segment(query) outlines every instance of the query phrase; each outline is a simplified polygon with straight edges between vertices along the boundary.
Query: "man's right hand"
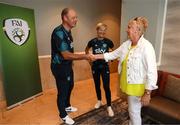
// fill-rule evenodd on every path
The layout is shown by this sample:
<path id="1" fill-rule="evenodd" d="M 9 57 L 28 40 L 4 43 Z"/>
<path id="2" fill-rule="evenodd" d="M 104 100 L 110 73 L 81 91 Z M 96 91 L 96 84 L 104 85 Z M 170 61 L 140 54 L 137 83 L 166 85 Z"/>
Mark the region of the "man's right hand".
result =
<path id="1" fill-rule="evenodd" d="M 95 56 L 92 54 L 87 54 L 87 60 L 90 62 L 92 62 L 96 60 Z"/>

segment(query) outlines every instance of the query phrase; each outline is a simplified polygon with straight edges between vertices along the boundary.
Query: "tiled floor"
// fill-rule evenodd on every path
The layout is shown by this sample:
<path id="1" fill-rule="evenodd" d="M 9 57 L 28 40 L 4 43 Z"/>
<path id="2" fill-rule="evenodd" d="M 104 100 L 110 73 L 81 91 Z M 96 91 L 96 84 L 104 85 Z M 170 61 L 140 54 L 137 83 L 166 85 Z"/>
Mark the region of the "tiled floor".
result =
<path id="1" fill-rule="evenodd" d="M 58 112 L 56 104 L 56 89 L 52 89 L 45 92 L 40 96 L 15 108 L 8 111 L 6 111 L 2 114 L 1 112 L 0 125 L 58 125 L 62 122 L 59 118 L 58 116 Z M 93 109 L 96 102 L 96 98 L 94 86 L 93 81 L 92 79 L 76 82 L 72 93 L 71 101 L 72 105 L 78 107 L 78 112 L 68 114 L 72 117 L 75 117 L 80 115 Z M 112 100 L 118 99 L 117 95 L 118 77 L 117 73 L 113 73 L 112 75 L 111 73 L 111 88 Z M 103 99 L 102 100 L 104 105 L 106 102 L 104 97 L 104 91 L 102 91 L 102 95 Z"/>

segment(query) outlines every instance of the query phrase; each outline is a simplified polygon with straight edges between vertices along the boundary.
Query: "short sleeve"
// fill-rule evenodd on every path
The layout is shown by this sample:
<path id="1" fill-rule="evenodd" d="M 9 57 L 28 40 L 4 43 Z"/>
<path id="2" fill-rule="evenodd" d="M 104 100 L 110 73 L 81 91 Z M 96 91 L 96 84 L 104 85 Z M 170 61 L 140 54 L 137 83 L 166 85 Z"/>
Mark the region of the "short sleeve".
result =
<path id="1" fill-rule="evenodd" d="M 62 40 L 60 43 L 59 47 L 58 48 L 59 51 L 63 52 L 64 51 L 68 51 L 69 49 L 67 42 L 66 42 Z"/>
<path id="2" fill-rule="evenodd" d="M 58 50 L 58 51 L 63 52 L 64 51 L 68 51 L 69 50 L 68 43 L 64 40 L 62 39 L 64 38 L 56 34 L 54 36 L 54 41 Z"/>
<path id="3" fill-rule="evenodd" d="M 108 40 L 108 42 L 109 48 L 113 48 L 114 46 L 113 42 L 110 40 Z"/>
<path id="4" fill-rule="evenodd" d="M 92 40 L 88 42 L 87 47 L 90 48 L 93 46 L 93 41 Z"/>

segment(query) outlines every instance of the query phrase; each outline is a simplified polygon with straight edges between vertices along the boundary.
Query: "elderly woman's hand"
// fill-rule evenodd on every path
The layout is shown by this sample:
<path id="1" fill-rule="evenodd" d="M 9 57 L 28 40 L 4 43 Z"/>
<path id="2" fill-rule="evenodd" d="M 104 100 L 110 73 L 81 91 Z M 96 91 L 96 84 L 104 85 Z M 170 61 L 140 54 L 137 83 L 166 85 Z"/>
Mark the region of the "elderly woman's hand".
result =
<path id="1" fill-rule="evenodd" d="M 144 94 L 141 98 L 141 102 L 143 106 L 147 106 L 150 102 L 151 96 L 150 94 L 144 93 Z"/>

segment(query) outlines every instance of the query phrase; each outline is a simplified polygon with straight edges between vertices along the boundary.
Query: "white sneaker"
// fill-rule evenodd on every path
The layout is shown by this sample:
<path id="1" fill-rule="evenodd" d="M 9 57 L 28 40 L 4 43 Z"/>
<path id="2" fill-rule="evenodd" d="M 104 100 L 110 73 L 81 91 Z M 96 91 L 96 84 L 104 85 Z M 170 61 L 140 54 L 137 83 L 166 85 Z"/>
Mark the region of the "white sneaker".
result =
<path id="1" fill-rule="evenodd" d="M 66 117 L 62 118 L 62 119 L 64 122 L 65 123 L 69 125 L 72 125 L 76 122 L 74 120 L 67 115 Z"/>
<path id="2" fill-rule="evenodd" d="M 107 108 L 108 114 L 111 118 L 112 117 L 114 116 L 114 113 L 111 107 L 112 106 L 108 106 Z"/>
<path id="3" fill-rule="evenodd" d="M 64 111 L 69 112 L 76 112 L 78 109 L 74 107 L 70 106 L 64 109 L 66 110 Z"/>
<path id="4" fill-rule="evenodd" d="M 98 101 L 95 105 L 95 109 L 101 108 L 99 107 L 103 104 L 102 103 L 99 99 Z"/>

